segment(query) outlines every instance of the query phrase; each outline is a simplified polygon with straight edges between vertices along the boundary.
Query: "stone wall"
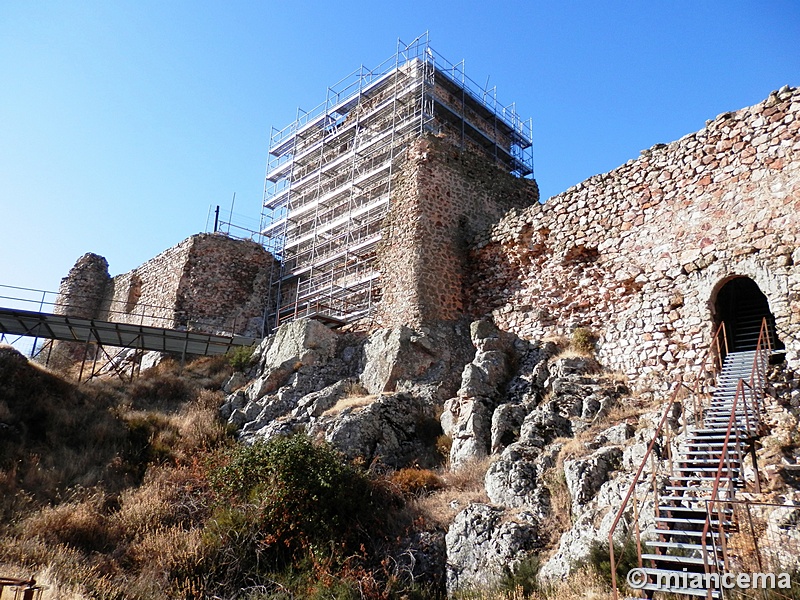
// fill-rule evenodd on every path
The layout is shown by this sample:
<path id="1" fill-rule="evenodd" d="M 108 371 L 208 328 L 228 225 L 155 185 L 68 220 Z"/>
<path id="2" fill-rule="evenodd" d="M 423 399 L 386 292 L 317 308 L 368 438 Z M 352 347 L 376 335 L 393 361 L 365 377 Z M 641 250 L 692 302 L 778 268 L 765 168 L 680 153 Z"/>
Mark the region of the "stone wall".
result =
<path id="1" fill-rule="evenodd" d="M 538 202 L 538 190 L 535 181 L 515 178 L 477 155 L 460 151 L 443 141 L 427 135 L 414 143 L 393 175 L 391 205 L 383 227 L 383 238 L 377 253 L 383 293 L 376 320 L 380 326 L 406 325 L 419 326 L 426 322 L 460 319 L 466 306 L 465 285 L 468 269 L 468 247 L 480 232 L 486 231 L 511 208 L 525 206 Z"/>
<path id="2" fill-rule="evenodd" d="M 105 296 L 110 280 L 107 260 L 101 256 L 91 253 L 87 253 L 78 259 L 68 275 L 61 280 L 59 291 L 53 311 L 54 313 L 72 317 L 91 318 L 96 314 Z"/>
<path id="3" fill-rule="evenodd" d="M 88 308 L 81 294 L 73 293 L 65 303 L 67 312 L 80 307 L 83 316 L 117 322 L 173 328 L 187 328 L 212 332 L 233 333 L 261 337 L 265 306 L 269 298 L 269 284 L 271 271 L 278 268 L 277 263 L 258 243 L 244 240 L 237 240 L 218 234 L 198 234 L 186 239 L 129 272 L 108 279 L 106 259 L 92 255 L 83 256 L 62 283 L 62 298 L 68 289 L 93 289 L 94 306 Z M 101 285 L 93 273 L 105 265 L 105 280 Z M 102 262 L 88 260 L 86 256 L 94 256 Z"/>
<path id="4" fill-rule="evenodd" d="M 175 308 L 178 301 L 178 290 L 183 274 L 183 268 L 189 257 L 196 236 L 192 236 L 144 263 L 135 269 L 112 278 L 97 318 L 118 322 L 172 328 L 178 325 Z"/>
<path id="5" fill-rule="evenodd" d="M 611 172 L 591 178 L 542 204 L 511 212 L 471 247 L 471 261 L 475 268 L 470 289 L 470 311 L 475 317 L 491 313 L 499 327 L 531 340 L 551 334 L 568 334 L 578 326 L 590 327 L 598 336 L 598 358 L 609 367 L 625 372 L 641 388 L 663 389 L 675 374 L 696 368 L 712 337 L 715 295 L 724 282 L 737 275 L 753 278 L 768 299 L 792 368 L 800 368 L 800 89 L 783 88 L 758 105 L 718 116 L 700 131 L 669 144 L 659 144 Z"/>

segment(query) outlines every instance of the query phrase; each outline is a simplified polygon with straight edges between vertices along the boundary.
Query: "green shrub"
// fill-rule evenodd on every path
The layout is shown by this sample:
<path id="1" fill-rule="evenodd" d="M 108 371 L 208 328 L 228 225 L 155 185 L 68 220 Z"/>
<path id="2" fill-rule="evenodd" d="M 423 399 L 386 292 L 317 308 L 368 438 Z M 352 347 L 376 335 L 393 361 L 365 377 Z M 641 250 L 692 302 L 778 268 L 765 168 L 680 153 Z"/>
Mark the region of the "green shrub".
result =
<path id="1" fill-rule="evenodd" d="M 297 435 L 248 445 L 238 445 L 221 453 L 209 475 L 210 482 L 218 497 L 218 506 L 215 517 L 217 542 L 224 544 L 237 539 L 240 547 L 249 545 L 257 551 L 259 564 L 270 563 L 273 570 L 309 556 L 313 559 L 327 559 L 358 550 L 365 530 L 376 531 L 374 527 L 381 512 L 375 504 L 377 492 L 365 475 L 344 462 L 334 450 L 326 445 L 315 444 L 306 436 Z"/>
<path id="2" fill-rule="evenodd" d="M 577 567 L 589 567 L 609 585 L 611 584 L 611 569 L 609 547 L 607 542 L 596 541 L 591 545 L 589 554 L 586 559 L 578 563 Z M 630 539 L 621 545 L 615 544 L 614 549 L 616 568 L 616 576 L 617 586 L 625 584 L 627 574 L 631 569 L 638 568 L 638 553 L 635 540 Z M 647 551 L 643 542 L 642 549 L 643 553 Z"/>
<path id="3" fill-rule="evenodd" d="M 226 354 L 229 364 L 237 371 L 244 371 L 248 368 L 254 352 L 255 348 L 251 346 L 240 346 L 231 350 Z"/>
<path id="4" fill-rule="evenodd" d="M 507 567 L 499 586 L 502 591 L 510 593 L 522 593 L 524 597 L 528 597 L 536 592 L 540 591 L 538 576 L 541 565 L 541 561 L 539 555 L 531 554 L 521 561 L 513 572 Z"/>
<path id="5" fill-rule="evenodd" d="M 575 351 L 584 354 L 590 355 L 594 353 L 595 349 L 595 344 L 597 340 L 596 336 L 588 328 L 582 327 L 577 327 L 572 333 L 570 347 Z"/>

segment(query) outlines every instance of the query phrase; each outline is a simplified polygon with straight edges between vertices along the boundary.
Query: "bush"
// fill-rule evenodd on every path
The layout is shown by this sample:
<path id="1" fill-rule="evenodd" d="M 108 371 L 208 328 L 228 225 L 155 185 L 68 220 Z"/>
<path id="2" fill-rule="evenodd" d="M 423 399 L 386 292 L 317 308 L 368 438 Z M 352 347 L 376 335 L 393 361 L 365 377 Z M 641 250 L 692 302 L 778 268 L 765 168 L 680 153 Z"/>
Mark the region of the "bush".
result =
<path id="1" fill-rule="evenodd" d="M 229 364 L 237 371 L 245 371 L 248 367 L 252 358 L 255 348 L 251 346 L 240 346 L 231 350 L 226 354 Z"/>
<path id="2" fill-rule="evenodd" d="M 508 593 L 521 593 L 523 597 L 527 597 L 536 592 L 540 591 L 538 576 L 541 565 L 541 560 L 539 555 L 531 554 L 521 561 L 513 572 L 507 566 L 500 584 L 500 589 Z"/>
<path id="3" fill-rule="evenodd" d="M 246 562 L 260 564 L 269 563 L 272 570 L 309 557 L 313 560 L 331 559 L 358 550 L 368 527 L 374 534 L 380 511 L 376 505 L 377 491 L 363 473 L 344 463 L 339 455 L 327 445 L 314 444 L 306 436 L 296 435 L 248 445 L 238 445 L 221 453 L 209 475 L 210 482 L 218 497 L 218 507 L 215 513 L 217 528 L 213 533 L 217 543 L 236 542 L 239 547 L 244 539 L 259 556 L 240 557 Z"/>
<path id="4" fill-rule="evenodd" d="M 611 569 L 609 547 L 608 543 L 596 541 L 591 545 L 589 555 L 576 566 L 580 568 L 588 567 L 600 577 L 607 585 L 611 585 Z M 638 553 L 635 540 L 630 539 L 623 545 L 614 545 L 616 568 L 616 579 L 618 587 L 624 585 L 627 574 L 631 569 L 638 568 Z M 647 551 L 643 543 L 642 552 Z"/>
<path id="5" fill-rule="evenodd" d="M 582 327 L 577 327 L 572 333 L 570 347 L 576 352 L 589 355 L 593 354 L 595 350 L 595 344 L 597 340 L 596 336 L 588 328 Z"/>
<path id="6" fill-rule="evenodd" d="M 423 495 L 444 488 L 444 481 L 434 472 L 428 469 L 410 468 L 404 468 L 393 473 L 390 478 L 391 482 L 396 485 L 404 496 L 410 496 L 414 497 Z"/>

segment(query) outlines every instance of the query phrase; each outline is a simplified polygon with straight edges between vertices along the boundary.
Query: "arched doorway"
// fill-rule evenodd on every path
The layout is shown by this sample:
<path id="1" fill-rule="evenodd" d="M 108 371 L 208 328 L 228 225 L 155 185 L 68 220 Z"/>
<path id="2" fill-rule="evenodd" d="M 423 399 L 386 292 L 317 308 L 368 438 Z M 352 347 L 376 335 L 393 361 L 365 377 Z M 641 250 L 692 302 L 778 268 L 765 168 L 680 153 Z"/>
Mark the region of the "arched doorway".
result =
<path id="1" fill-rule="evenodd" d="M 781 350 L 785 347 L 776 334 L 774 314 L 770 311 L 768 299 L 761 291 L 756 283 L 748 277 L 738 276 L 727 281 L 718 291 L 714 305 L 716 325 L 724 321 L 729 351 L 736 351 L 754 350 L 757 344 L 762 320 L 766 318 L 773 350 Z"/>

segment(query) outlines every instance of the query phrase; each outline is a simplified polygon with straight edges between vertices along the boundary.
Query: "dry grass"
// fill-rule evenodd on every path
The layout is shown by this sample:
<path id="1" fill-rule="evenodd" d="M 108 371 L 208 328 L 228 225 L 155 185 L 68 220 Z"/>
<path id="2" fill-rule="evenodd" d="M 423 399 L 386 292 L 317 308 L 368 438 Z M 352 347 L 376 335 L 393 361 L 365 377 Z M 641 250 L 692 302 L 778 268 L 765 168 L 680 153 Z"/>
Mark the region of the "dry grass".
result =
<path id="1" fill-rule="evenodd" d="M 456 471 L 444 471 L 439 476 L 444 485 L 442 489 L 411 501 L 411 510 L 423 518 L 428 526 L 444 528 L 450 524 L 458 513 L 472 503 L 488 503 L 489 499 L 485 492 L 484 481 L 486 472 L 493 461 L 493 456 L 480 460 L 472 461 Z"/>
<path id="2" fill-rule="evenodd" d="M 211 499 L 203 473 L 203 456 L 227 441 L 224 426 L 218 421 L 217 410 L 223 399 L 221 393 L 202 389 L 201 384 L 217 385 L 225 370 L 216 361 L 204 360 L 198 365 L 188 365 L 180 378 L 170 363 L 127 385 L 115 379 L 95 380 L 75 386 L 48 371 L 28 364 L 0 366 L 15 370 L 7 385 L 0 388 L 0 401 L 14 435 L 0 441 L 0 488 L 4 518 L 0 533 L 0 559 L 5 564 L 0 574 L 31 576 L 48 585 L 43 598 L 147 599 L 175 592 L 182 598 L 203 598 L 194 575 L 202 562 L 200 526 L 209 519 Z"/>
<path id="3" fill-rule="evenodd" d="M 593 358 L 593 354 L 589 352 L 578 350 L 571 347 L 567 347 L 559 352 L 552 357 L 555 358 L 560 359 L 575 358 Z"/>
<path id="4" fill-rule="evenodd" d="M 550 511 L 541 524 L 540 534 L 544 544 L 543 556 L 554 551 L 558 547 L 562 534 L 572 527 L 572 499 L 566 484 L 563 466 L 563 459 L 559 458 L 557 464 L 543 474 L 543 481 L 550 494 Z"/>
<path id="5" fill-rule="evenodd" d="M 573 573 L 564 580 L 556 583 L 550 588 L 531 596 L 531 600 L 571 600 L 580 598 L 586 600 L 606 600 L 611 598 L 610 590 L 600 575 L 591 569 L 581 569 Z"/>
<path id="6" fill-rule="evenodd" d="M 392 473 L 389 478 L 390 481 L 404 497 L 417 498 L 434 492 L 443 488 L 445 484 L 441 477 L 436 473 L 430 469 L 410 468 L 404 468 Z"/>
<path id="7" fill-rule="evenodd" d="M 92 600 L 82 592 L 77 586 L 63 585 L 51 567 L 47 567 L 36 571 L 19 569 L 13 565 L 4 564 L 0 564 L 0 572 L 3 576 L 27 579 L 33 577 L 39 586 L 43 588 L 41 600 Z"/>
<path id="8" fill-rule="evenodd" d="M 347 409 L 358 410 L 356 409 L 361 409 L 373 403 L 378 397 L 377 395 L 365 395 L 363 396 L 348 396 L 337 401 L 335 405 L 324 412 L 322 416 L 327 417 L 335 416 Z"/>
<path id="9" fill-rule="evenodd" d="M 509 591 L 503 590 L 477 591 L 462 592 L 454 596 L 459 600 L 574 600 L 578 599 L 587 600 L 608 600 L 612 598 L 611 591 L 608 586 L 596 572 L 590 568 L 578 569 L 565 579 L 539 588 L 526 594 L 521 584 Z"/>

